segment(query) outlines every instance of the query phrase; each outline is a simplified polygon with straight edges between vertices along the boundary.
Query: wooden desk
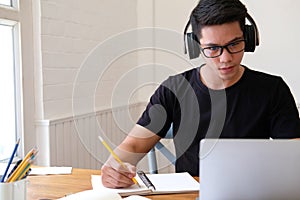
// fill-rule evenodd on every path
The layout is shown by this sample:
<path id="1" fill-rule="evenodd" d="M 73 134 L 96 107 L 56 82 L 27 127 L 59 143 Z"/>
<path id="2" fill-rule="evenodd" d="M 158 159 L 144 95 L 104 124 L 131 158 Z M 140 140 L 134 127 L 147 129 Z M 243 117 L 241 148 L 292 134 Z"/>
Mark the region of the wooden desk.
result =
<path id="1" fill-rule="evenodd" d="M 73 169 L 71 175 L 59 175 L 37 176 L 28 176 L 29 181 L 28 186 L 28 194 L 27 199 L 30 200 L 43 200 L 41 199 L 47 200 L 60 198 L 66 195 L 86 190 L 92 189 L 91 182 L 91 174 L 100 174 L 100 170 L 78 169 Z M 153 200 L 166 200 L 170 199 L 175 200 L 195 200 L 198 196 L 198 192 L 193 192 L 195 193 L 164 195 L 157 195 L 145 196 Z"/>

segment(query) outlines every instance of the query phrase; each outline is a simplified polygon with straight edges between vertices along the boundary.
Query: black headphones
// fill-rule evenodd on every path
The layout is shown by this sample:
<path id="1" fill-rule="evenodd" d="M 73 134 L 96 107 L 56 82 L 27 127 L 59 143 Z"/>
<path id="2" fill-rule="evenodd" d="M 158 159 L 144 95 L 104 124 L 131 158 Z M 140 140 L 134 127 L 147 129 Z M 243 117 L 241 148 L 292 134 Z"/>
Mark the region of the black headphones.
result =
<path id="1" fill-rule="evenodd" d="M 246 40 L 245 52 L 254 52 L 255 48 L 259 45 L 259 33 L 256 25 L 255 22 L 251 16 L 247 13 L 246 15 L 246 19 L 250 22 L 251 25 L 245 25 L 244 36 L 245 42 Z M 190 20 L 189 20 L 185 27 L 184 32 L 184 36 L 185 54 L 189 53 L 189 58 L 192 59 L 199 57 L 201 51 L 200 50 L 200 43 L 197 36 L 192 32 L 187 33 L 187 30 L 190 25 Z"/>

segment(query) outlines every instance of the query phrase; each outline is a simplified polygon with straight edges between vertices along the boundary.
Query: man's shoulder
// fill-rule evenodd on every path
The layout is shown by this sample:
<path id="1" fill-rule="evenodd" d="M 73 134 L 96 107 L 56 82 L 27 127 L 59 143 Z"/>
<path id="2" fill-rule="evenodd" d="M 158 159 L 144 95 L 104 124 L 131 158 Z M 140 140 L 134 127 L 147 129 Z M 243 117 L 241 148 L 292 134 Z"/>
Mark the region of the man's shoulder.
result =
<path id="1" fill-rule="evenodd" d="M 169 77 L 169 79 L 174 80 L 182 80 L 180 79 L 184 78 L 189 81 L 195 79 L 197 79 L 197 75 L 199 74 L 199 68 L 193 68 L 188 70 L 187 70 L 176 74 Z"/>
<path id="2" fill-rule="evenodd" d="M 258 81 L 259 84 L 261 81 L 265 83 L 268 82 L 274 82 L 280 81 L 282 80 L 281 76 L 272 74 L 270 73 L 260 71 L 252 69 L 245 67 L 246 68 L 246 72 L 247 78 L 254 81 Z"/>
<path id="3" fill-rule="evenodd" d="M 169 76 L 162 84 L 163 88 L 167 88 L 173 91 L 174 92 L 182 91 L 186 91 L 187 89 L 191 89 L 196 83 L 197 85 L 200 79 L 199 74 L 199 70 L 198 68 L 194 68 L 189 70 Z"/>

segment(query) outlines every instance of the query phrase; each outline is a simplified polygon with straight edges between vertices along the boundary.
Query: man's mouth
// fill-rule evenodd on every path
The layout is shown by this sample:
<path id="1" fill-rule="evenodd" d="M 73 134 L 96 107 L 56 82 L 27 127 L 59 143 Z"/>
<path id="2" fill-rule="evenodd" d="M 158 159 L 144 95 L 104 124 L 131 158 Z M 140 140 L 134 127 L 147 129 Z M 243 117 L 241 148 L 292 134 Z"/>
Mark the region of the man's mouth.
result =
<path id="1" fill-rule="evenodd" d="M 230 67 L 222 67 L 218 69 L 223 73 L 228 73 L 232 71 L 234 67 L 232 66 L 228 66 Z"/>

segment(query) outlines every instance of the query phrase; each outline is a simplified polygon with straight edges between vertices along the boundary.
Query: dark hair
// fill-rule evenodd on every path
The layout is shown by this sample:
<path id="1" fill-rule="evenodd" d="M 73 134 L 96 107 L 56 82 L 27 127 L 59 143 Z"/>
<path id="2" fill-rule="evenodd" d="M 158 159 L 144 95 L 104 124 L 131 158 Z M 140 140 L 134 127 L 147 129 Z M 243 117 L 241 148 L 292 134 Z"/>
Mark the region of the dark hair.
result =
<path id="1" fill-rule="evenodd" d="M 244 31 L 246 15 L 247 13 L 247 9 L 244 4 L 243 4 L 238 0 L 200 0 L 197 6 L 193 10 L 190 17 L 190 22 L 192 26 L 192 31 L 200 40 L 201 36 L 201 30 L 203 26 L 210 25 L 219 25 L 232 22 L 238 21 L 240 25 L 242 31 Z"/>

